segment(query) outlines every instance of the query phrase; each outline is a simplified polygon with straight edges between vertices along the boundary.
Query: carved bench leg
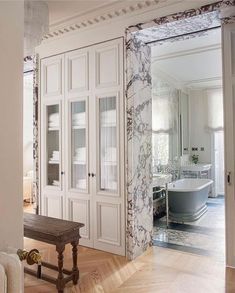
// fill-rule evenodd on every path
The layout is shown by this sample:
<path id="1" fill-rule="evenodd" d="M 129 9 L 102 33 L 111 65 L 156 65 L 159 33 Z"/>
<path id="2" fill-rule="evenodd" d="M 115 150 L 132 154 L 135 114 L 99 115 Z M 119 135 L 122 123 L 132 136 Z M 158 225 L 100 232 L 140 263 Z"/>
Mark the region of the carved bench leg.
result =
<path id="1" fill-rule="evenodd" d="M 59 293 L 63 293 L 64 291 L 65 284 L 64 280 L 63 269 L 63 254 L 65 247 L 65 245 L 61 244 L 57 244 L 56 246 L 56 250 L 58 254 L 58 275 L 56 285 L 58 292 Z"/>
<path id="2" fill-rule="evenodd" d="M 79 276 L 79 271 L 77 265 L 77 251 L 78 241 L 73 241 L 75 242 L 71 242 L 72 247 L 73 261 L 73 269 L 72 267 L 73 274 L 73 283 L 75 286 L 78 282 Z"/>

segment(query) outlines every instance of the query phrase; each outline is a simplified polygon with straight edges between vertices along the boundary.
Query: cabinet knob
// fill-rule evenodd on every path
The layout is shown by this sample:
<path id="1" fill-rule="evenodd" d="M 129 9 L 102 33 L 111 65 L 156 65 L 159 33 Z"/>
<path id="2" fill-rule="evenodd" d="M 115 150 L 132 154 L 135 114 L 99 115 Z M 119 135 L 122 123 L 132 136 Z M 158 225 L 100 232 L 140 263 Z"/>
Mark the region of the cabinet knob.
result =
<path id="1" fill-rule="evenodd" d="M 93 173 L 90 175 L 93 177 L 95 177 L 95 174 Z"/>
<path id="2" fill-rule="evenodd" d="M 91 173 L 88 173 L 89 178 L 91 175 Z"/>
<path id="3" fill-rule="evenodd" d="M 64 175 L 66 173 L 63 171 L 61 171 L 61 175 Z"/>

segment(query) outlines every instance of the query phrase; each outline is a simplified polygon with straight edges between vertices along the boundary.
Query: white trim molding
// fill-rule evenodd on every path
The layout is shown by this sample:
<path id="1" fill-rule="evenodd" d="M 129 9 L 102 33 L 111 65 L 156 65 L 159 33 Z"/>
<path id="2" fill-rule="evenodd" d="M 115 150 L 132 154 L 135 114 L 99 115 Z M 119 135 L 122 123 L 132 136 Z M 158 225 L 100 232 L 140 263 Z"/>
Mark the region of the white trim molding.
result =
<path id="1" fill-rule="evenodd" d="M 103 23 L 106 21 L 111 21 L 117 18 L 124 17 L 131 14 L 147 12 L 149 10 L 155 9 L 158 7 L 162 6 L 161 4 L 167 5 L 172 4 L 172 0 L 146 0 L 144 1 L 135 1 L 134 3 L 130 1 L 118 1 L 113 4 L 108 6 L 109 9 L 105 9 L 99 10 L 100 13 L 95 12 L 87 14 L 82 17 L 79 15 L 75 16 L 64 21 L 53 24 L 50 27 L 50 32 L 43 37 L 43 40 L 45 40 L 61 36 L 67 33 L 76 31 L 90 27 L 99 24 Z M 181 0 L 173 0 L 174 3 L 181 2 Z"/>

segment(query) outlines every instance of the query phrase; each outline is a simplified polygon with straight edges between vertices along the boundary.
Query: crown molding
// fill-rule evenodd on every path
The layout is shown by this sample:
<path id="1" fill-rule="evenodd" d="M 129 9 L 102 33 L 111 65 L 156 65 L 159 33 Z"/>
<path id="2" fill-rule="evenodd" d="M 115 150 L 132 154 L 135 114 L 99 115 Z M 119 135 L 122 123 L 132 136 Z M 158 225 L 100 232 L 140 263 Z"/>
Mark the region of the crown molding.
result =
<path id="1" fill-rule="evenodd" d="M 218 84 L 216 85 L 212 85 L 213 88 L 214 87 L 219 87 L 221 82 L 222 85 L 222 76 L 213 76 L 215 77 L 206 78 L 202 79 L 190 80 L 186 82 L 184 82 L 184 86 L 189 89 L 200 89 L 200 86 L 201 88 L 203 84 L 212 82 L 216 82 Z M 208 87 L 204 87 L 207 88 L 209 88 Z"/>
<path id="2" fill-rule="evenodd" d="M 73 32 L 97 25 L 108 21 L 127 16 L 131 14 L 148 11 L 148 10 L 156 8 L 163 3 L 168 3 L 168 0 L 146 0 L 144 1 L 136 1 L 133 5 L 133 2 L 127 1 L 118 1 L 113 4 L 106 7 L 108 9 L 98 9 L 98 13 L 90 13 L 82 17 L 78 15 L 59 23 L 58 25 L 53 24 L 50 29 L 52 30 L 42 38 L 45 40 L 61 36 L 71 32 Z"/>
<path id="3" fill-rule="evenodd" d="M 221 43 L 216 44 L 210 45 L 209 45 L 193 49 L 181 50 L 177 52 L 173 53 L 164 54 L 157 56 L 153 56 L 152 59 L 152 63 L 154 63 L 158 61 L 171 59 L 183 57 L 192 55 L 202 53 L 213 51 L 221 50 Z"/>
<path id="4" fill-rule="evenodd" d="M 86 18 L 90 15 L 90 16 L 94 14 L 100 14 L 105 11 L 111 8 L 119 2 L 120 3 L 121 3 L 125 0 L 113 0 L 108 3 L 98 5 L 98 7 L 96 6 L 80 13 L 79 12 L 75 12 L 71 15 L 57 20 L 53 22 L 50 22 L 50 30 L 55 30 L 61 27 L 67 26 L 67 25 L 75 23 L 82 19 L 83 17 L 87 17 Z"/>

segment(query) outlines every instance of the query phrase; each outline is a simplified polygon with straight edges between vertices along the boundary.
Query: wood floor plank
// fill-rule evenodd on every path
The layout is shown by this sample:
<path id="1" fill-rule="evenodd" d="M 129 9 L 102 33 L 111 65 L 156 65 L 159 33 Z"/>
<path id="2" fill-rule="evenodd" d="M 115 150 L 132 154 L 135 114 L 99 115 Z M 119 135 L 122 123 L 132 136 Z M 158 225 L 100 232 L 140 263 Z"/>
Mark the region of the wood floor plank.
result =
<path id="1" fill-rule="evenodd" d="M 159 247 L 150 248 L 147 252 L 134 261 L 130 262 L 123 257 L 100 251 L 79 246 L 79 250 L 78 262 L 80 273 L 80 279 L 77 287 L 69 283 L 66 287 L 65 293 L 157 293 L 235 293 L 235 270 L 231 269 L 225 269 L 225 265 L 208 256 L 202 256 Z M 25 274 L 25 293 L 53 293 L 57 291 L 54 286 L 50 284 Z M 53 246 L 25 238 L 25 249 L 37 248 L 42 254 L 44 261 L 48 261 L 56 264 L 57 256 Z M 68 244 L 65 251 L 65 267 L 69 270 L 72 264 L 71 249 Z"/>

